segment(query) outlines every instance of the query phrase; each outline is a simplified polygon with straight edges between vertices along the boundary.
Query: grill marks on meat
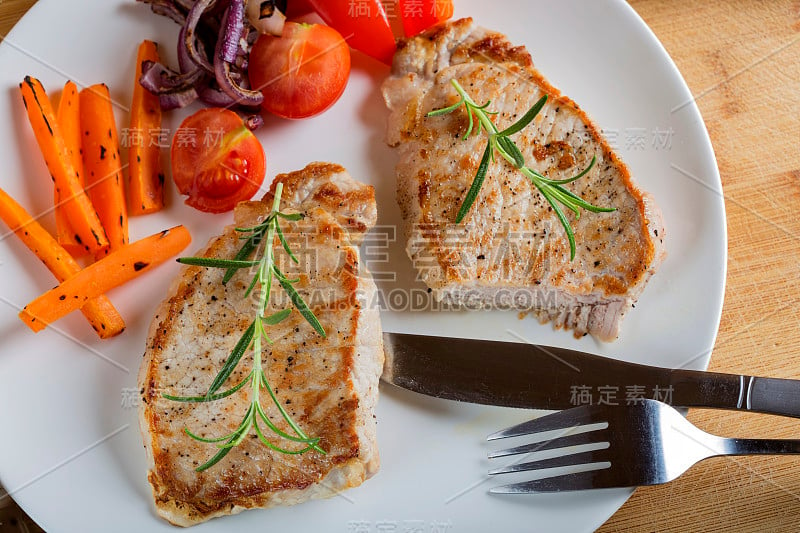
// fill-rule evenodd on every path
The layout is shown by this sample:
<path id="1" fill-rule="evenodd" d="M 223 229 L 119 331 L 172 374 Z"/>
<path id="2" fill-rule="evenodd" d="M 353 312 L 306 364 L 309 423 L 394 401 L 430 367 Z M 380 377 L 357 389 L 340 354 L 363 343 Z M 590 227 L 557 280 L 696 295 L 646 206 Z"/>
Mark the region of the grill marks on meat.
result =
<path id="1" fill-rule="evenodd" d="M 628 170 L 582 110 L 550 84 L 534 68 L 526 48 L 512 45 L 504 36 L 475 26 L 470 18 L 439 25 L 417 37 L 401 42 L 383 92 L 389 111 L 387 142 L 398 149 L 397 196 L 406 224 L 407 251 L 422 278 L 437 299 L 469 307 L 516 308 L 533 313 L 541 321 L 574 330 L 576 337 L 589 333 L 607 341 L 617 337 L 622 316 L 631 307 L 664 257 L 661 214 L 651 198 L 636 187 Z M 462 140 L 469 123 L 463 108 L 444 116 L 425 118 L 427 112 L 454 104 L 459 98 L 449 81 L 455 78 L 479 105 L 491 100 L 490 110 L 499 111 L 493 118 L 500 131 L 515 122 L 545 93 L 549 100 L 533 123 L 513 137 L 530 167 L 553 179 L 569 178 L 588 166 L 595 155 L 598 162 L 588 175 L 566 187 L 594 205 L 618 208 L 613 213 L 583 213 L 579 220 L 564 207 L 574 231 L 578 248 L 574 262 L 569 260 L 569 245 L 564 231 L 546 200 L 525 177 L 499 156 L 491 164 L 478 198 L 462 224 L 454 224 L 456 214 L 475 175 L 486 141 L 485 133 Z"/>
<path id="2" fill-rule="evenodd" d="M 326 329 L 327 340 L 318 335 L 296 310 L 283 322 L 267 329 L 275 344 L 266 346 L 263 358 L 267 377 L 287 411 L 309 436 L 318 436 L 327 456 L 313 451 L 294 456 L 271 451 L 252 434 L 211 469 L 198 473 L 193 470 L 217 452 L 214 445 L 195 441 L 183 433 L 184 426 L 209 439 L 231 432 L 240 422 L 250 402 L 249 386 L 220 401 L 205 403 L 180 403 L 164 399 L 161 395 L 203 395 L 255 313 L 257 297 L 242 298 L 253 273 L 240 270 L 226 286 L 222 286 L 223 269 L 184 267 L 154 317 L 139 377 L 141 392 L 140 424 L 152 470 L 148 473 L 158 514 L 177 525 L 188 526 L 211 518 L 252 508 L 294 504 L 357 486 L 377 471 L 379 464 L 374 415 L 384 354 L 378 312 L 363 305 L 373 296 L 376 285 L 360 265 L 356 244 L 375 223 L 376 213 L 373 188 L 356 182 L 338 165 L 315 163 L 301 171 L 278 176 L 263 201 L 242 203 L 235 210 L 235 226 L 254 226 L 269 212 L 276 182 L 284 182 L 281 210 L 306 214 L 300 222 L 281 221 L 286 238 L 300 260 L 299 267 L 287 260 L 276 238 L 274 246 L 287 276 L 301 278 L 295 285 Z M 210 242 L 201 256 L 231 258 L 242 244 L 231 226 Z M 251 369 L 251 356 L 247 353 L 221 391 L 241 381 Z M 291 432 L 263 389 L 261 405 L 280 429 Z M 272 313 L 291 305 L 285 293 L 275 283 L 269 304 Z M 293 447 L 265 430 L 280 446 Z"/>

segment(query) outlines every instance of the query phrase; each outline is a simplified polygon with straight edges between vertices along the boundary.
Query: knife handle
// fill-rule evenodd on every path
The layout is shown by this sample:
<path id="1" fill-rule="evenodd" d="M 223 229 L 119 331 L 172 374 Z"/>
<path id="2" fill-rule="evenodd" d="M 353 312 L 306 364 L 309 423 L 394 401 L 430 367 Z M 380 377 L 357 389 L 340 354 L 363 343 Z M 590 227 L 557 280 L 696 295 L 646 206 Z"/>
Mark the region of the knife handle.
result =
<path id="1" fill-rule="evenodd" d="M 693 407 L 720 408 L 755 412 L 800 418 L 800 380 L 761 377 L 686 370 L 674 370 L 671 374 L 672 394 L 671 403 L 676 406 Z"/>

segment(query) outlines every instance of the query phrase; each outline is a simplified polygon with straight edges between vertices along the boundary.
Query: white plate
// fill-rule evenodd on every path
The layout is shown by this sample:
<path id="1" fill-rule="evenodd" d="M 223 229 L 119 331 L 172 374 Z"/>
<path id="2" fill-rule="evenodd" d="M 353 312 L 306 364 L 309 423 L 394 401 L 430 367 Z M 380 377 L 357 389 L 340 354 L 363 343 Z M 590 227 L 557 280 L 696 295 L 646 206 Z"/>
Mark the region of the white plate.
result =
<path id="1" fill-rule="evenodd" d="M 509 329 L 537 342 L 588 350 L 644 363 L 705 369 L 719 324 L 726 265 L 725 217 L 719 175 L 704 124 L 677 69 L 648 27 L 625 2 L 551 2 L 458 0 L 457 15 L 472 15 L 482 24 L 509 34 L 513 42 L 527 45 L 538 68 L 607 130 L 642 187 L 653 193 L 665 216 L 669 257 L 625 321 L 619 341 L 604 345 L 504 313 L 385 312 L 382 317 L 385 330 L 512 340 Z M 0 242 L 0 424 L 0 481 L 47 531 L 172 531 L 153 511 L 142 443 L 127 394 L 135 395 L 136 375 L 151 314 L 179 267 L 170 263 L 110 295 L 127 320 L 128 330 L 119 338 L 101 343 L 77 314 L 34 336 L 16 317 L 18 308 L 55 283 L 49 274 L 13 236 Z M 378 413 L 382 469 L 374 479 L 337 497 L 292 508 L 248 512 L 201 525 L 203 531 L 251 528 L 304 531 L 435 531 L 592 530 L 610 516 L 631 493 L 627 490 L 520 497 L 497 497 L 486 490 L 503 480 L 488 480 L 485 435 L 522 419 L 530 413 L 437 401 L 383 387 Z M 51 205 L 50 181 L 25 118 L 17 86 L 26 73 L 38 77 L 55 95 L 68 77 L 83 85 L 106 81 L 118 102 L 129 103 L 136 45 L 144 38 L 158 40 L 174 65 L 175 25 L 128 0 L 40 0 L 0 46 L 0 87 L 3 91 L 0 154 L 3 168 L 0 184 L 33 213 L 44 213 Z M 376 185 L 382 225 L 400 222 L 394 199 L 394 153 L 382 143 L 386 113 L 377 88 L 387 70 L 358 54 L 345 96 L 323 116 L 302 122 L 270 121 L 259 134 L 268 155 L 268 174 L 299 168 L 312 160 L 333 160 L 346 166 L 354 177 Z M 183 206 L 171 188 L 166 212 L 131 220 L 133 239 L 182 222 L 190 228 L 197 248 L 229 221 L 229 216 L 205 216 Z M 397 284 L 382 283 L 382 288 L 417 288 L 400 242 L 389 248 L 389 264 L 400 272 Z M 167 127 L 174 127 L 185 112 L 171 114 Z M 127 113 L 118 109 L 118 127 L 127 123 Z M 42 219 L 52 229 L 51 214 Z"/>

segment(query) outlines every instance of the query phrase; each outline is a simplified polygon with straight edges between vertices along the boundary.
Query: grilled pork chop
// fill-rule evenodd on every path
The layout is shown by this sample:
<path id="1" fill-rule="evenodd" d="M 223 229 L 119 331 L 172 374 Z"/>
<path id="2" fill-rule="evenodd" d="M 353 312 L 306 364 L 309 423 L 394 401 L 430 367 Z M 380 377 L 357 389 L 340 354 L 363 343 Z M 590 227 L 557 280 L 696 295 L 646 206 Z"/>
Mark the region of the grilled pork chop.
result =
<path id="1" fill-rule="evenodd" d="M 360 264 L 356 244 L 377 220 L 373 188 L 354 181 L 341 166 L 317 162 L 300 171 L 276 177 L 270 192 L 261 201 L 240 203 L 235 212 L 235 226 L 254 226 L 270 211 L 277 182 L 284 183 L 281 211 L 305 213 L 305 219 L 298 222 L 282 221 L 282 228 L 301 265 L 293 266 L 287 260 L 279 265 L 288 277 L 302 278 L 295 285 L 323 325 L 328 338 L 320 337 L 295 309 L 286 321 L 267 329 L 275 344 L 266 346 L 263 358 L 266 377 L 289 413 L 309 436 L 321 437 L 319 444 L 328 454 L 311 451 L 301 455 L 287 455 L 272 451 L 258 441 L 254 431 L 216 465 L 200 473 L 194 470 L 217 452 L 216 446 L 191 439 L 182 431 L 186 428 L 206 439 L 228 434 L 238 426 L 251 400 L 249 386 L 222 400 L 206 403 L 181 403 L 163 398 L 162 393 L 179 396 L 202 396 L 253 317 L 256 301 L 242 297 L 253 273 L 240 270 L 226 286 L 221 284 L 224 270 L 189 266 L 183 269 L 153 319 L 139 378 L 141 391 L 140 426 L 151 467 L 148 474 L 158 514 L 175 525 L 188 526 L 215 517 L 252 508 L 294 504 L 357 486 L 376 472 L 379 464 L 374 413 L 384 356 L 378 311 L 361 305 L 372 298 L 376 285 Z M 232 226 L 210 242 L 201 255 L 232 259 L 242 242 Z M 220 392 L 243 380 L 252 366 L 248 351 Z M 273 312 L 291 305 L 279 286 L 274 282 L 270 302 Z M 279 428 L 290 432 L 264 391 L 261 404 Z M 289 448 L 293 445 L 263 430 L 276 444 Z M 275 254 L 285 258 L 276 238 Z"/>
<path id="2" fill-rule="evenodd" d="M 438 25 L 421 35 L 399 43 L 390 78 L 384 82 L 383 93 L 390 111 L 387 142 L 398 148 L 397 197 L 406 223 L 407 251 L 418 272 L 438 300 L 469 307 L 517 308 L 534 313 L 543 322 L 552 321 L 556 327 L 572 328 L 576 337 L 589 333 L 603 340 L 616 339 L 623 314 L 633 305 L 664 257 L 661 214 L 652 199 L 637 188 L 628 170 L 583 111 L 542 77 L 524 47 L 515 47 L 502 35 L 475 26 L 470 18 Z M 534 122 L 514 137 L 529 167 L 552 179 L 568 179 L 587 167 L 595 155 L 598 161 L 589 174 L 566 187 L 594 205 L 617 208 L 614 213 L 584 213 L 578 220 L 564 207 L 576 235 L 577 254 L 570 262 L 568 240 L 552 209 L 528 179 L 499 156 L 492 162 L 477 200 L 461 224 L 454 224 L 455 216 L 476 173 L 486 141 L 485 133 L 462 141 L 469 120 L 463 108 L 444 116 L 426 118 L 426 113 L 458 102 L 458 95 L 449 82 L 455 78 L 478 105 L 491 100 L 490 110 L 499 112 L 493 119 L 500 131 L 512 124 L 545 94 L 550 98 Z"/>

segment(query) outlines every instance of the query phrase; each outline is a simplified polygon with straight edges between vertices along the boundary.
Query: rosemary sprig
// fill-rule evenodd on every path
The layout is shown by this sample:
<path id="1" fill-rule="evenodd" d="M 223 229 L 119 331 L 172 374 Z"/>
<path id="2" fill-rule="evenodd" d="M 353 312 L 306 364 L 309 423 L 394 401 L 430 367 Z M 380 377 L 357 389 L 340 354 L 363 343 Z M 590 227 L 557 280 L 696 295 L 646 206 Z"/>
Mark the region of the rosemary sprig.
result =
<path id="1" fill-rule="evenodd" d="M 525 165 L 525 158 L 510 136 L 518 133 L 534 120 L 547 101 L 546 95 L 540 99 L 515 123 L 502 131 L 498 131 L 490 116 L 498 113 L 486 110 L 491 102 L 487 101 L 483 106 L 479 105 L 466 93 L 457 80 L 452 79 L 451 83 L 460 96 L 460 100 L 451 106 L 431 111 L 425 116 L 430 117 L 443 115 L 453 112 L 463 106 L 467 112 L 469 120 L 467 131 L 463 137 L 464 141 L 472 134 L 478 135 L 483 128 L 487 131 L 488 141 L 473 181 L 456 216 L 456 223 L 460 223 L 469 211 L 478 195 L 489 168 L 490 161 L 494 161 L 494 152 L 498 153 L 530 180 L 553 209 L 565 230 L 570 246 L 570 260 L 574 259 L 576 249 L 574 233 L 559 203 L 575 213 L 576 219 L 581 217 L 581 208 L 591 212 L 610 212 L 616 209 L 599 207 L 587 202 L 562 186 L 579 179 L 587 174 L 593 167 L 597 157 L 593 157 L 588 167 L 573 177 L 561 180 L 552 180 Z"/>
<path id="2" fill-rule="evenodd" d="M 309 438 L 286 411 L 268 382 L 262 365 L 263 343 L 273 343 L 267 334 L 266 326 L 272 326 L 285 320 L 292 312 L 291 307 L 269 315 L 265 315 L 274 278 L 287 293 L 293 305 L 321 336 L 326 336 L 322 325 L 293 286 L 294 280 L 287 278 L 276 264 L 273 243 L 277 235 L 285 253 L 296 263 L 300 262 L 289 247 L 279 223 L 279 219 L 295 221 L 302 219 L 302 214 L 287 214 L 279 211 L 283 183 L 278 183 L 271 211 L 264 221 L 253 227 L 235 229 L 243 235 L 244 243 L 233 259 L 225 259 L 198 257 L 187 257 L 177 260 L 183 264 L 226 269 L 222 284 L 227 283 L 239 269 L 256 267 L 256 273 L 245 293 L 246 298 L 259 283 L 258 309 L 253 321 L 242 335 L 213 381 L 205 395 L 201 396 L 175 396 L 164 394 L 164 398 L 179 402 L 194 403 L 216 401 L 227 397 L 249 385 L 250 389 L 250 404 L 240 424 L 229 434 L 211 438 L 200 437 L 185 427 L 184 432 L 190 437 L 201 442 L 215 444 L 219 449 L 215 455 L 197 468 L 198 472 L 208 469 L 218 462 L 234 447 L 240 444 L 249 433 L 252 427 L 261 443 L 273 450 L 287 454 L 301 454 L 313 449 L 321 453 L 327 453 L 318 445 L 320 438 Z M 253 362 L 252 369 L 244 379 L 229 389 L 222 392 L 217 392 L 237 367 L 242 357 L 248 350 L 252 350 Z M 262 388 L 266 390 L 281 416 L 291 429 L 294 434 L 283 431 L 272 422 L 262 407 L 259 398 Z M 290 449 L 274 444 L 265 435 L 261 423 L 280 438 L 303 445 L 298 449 Z M 262 250 L 261 258 L 253 260 L 247 259 L 257 250 Z"/>

